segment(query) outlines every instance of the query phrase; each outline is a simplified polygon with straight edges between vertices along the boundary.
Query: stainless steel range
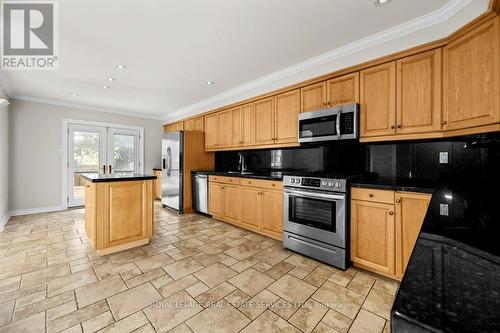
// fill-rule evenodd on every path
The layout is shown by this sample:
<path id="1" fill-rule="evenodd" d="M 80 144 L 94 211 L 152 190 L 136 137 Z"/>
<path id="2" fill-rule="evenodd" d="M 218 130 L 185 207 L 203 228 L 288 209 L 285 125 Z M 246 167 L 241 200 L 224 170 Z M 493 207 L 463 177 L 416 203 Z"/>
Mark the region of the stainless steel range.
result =
<path id="1" fill-rule="evenodd" d="M 284 176 L 283 182 L 284 188 L 283 214 L 284 218 L 284 247 L 343 269 L 349 267 L 348 208 L 347 193 L 348 177 L 337 175 L 325 175 L 320 177 L 306 176 Z"/>

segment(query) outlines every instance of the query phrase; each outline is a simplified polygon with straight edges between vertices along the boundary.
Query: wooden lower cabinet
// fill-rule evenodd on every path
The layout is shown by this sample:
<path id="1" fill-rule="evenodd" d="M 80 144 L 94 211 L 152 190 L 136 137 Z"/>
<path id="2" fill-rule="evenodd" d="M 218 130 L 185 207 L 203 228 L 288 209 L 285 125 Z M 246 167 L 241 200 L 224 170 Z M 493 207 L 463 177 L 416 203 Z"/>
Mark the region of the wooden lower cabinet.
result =
<path id="1" fill-rule="evenodd" d="M 154 170 L 154 174 L 157 178 L 154 180 L 153 187 L 153 195 L 155 199 L 161 199 L 162 191 L 162 175 L 160 170 Z"/>
<path id="2" fill-rule="evenodd" d="M 227 177 L 209 176 L 209 212 L 213 217 L 255 232 L 260 233 L 281 240 L 283 231 L 282 226 L 282 202 L 283 198 L 281 182 L 261 180 L 244 181 L 245 179 Z"/>
<path id="3" fill-rule="evenodd" d="M 100 255 L 104 255 L 147 244 L 152 236 L 153 228 L 153 180 L 139 181 L 120 181 L 112 182 L 86 183 L 85 210 L 85 229 L 88 237 L 93 247 Z"/>
<path id="4" fill-rule="evenodd" d="M 353 188 L 351 192 L 352 196 L 351 203 L 351 259 L 356 266 L 396 279 L 401 279 L 404 273 L 414 247 L 430 201 L 431 195 L 429 194 L 362 189 Z M 390 197 L 393 201 L 388 203 Z"/>

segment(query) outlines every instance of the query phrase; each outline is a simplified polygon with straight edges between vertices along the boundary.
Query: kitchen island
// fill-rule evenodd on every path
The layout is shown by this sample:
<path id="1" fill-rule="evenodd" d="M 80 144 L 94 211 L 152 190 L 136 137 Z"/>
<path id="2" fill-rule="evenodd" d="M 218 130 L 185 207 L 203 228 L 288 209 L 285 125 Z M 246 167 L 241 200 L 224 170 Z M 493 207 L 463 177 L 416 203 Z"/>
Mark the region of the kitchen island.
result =
<path id="1" fill-rule="evenodd" d="M 93 247 L 100 256 L 148 244 L 153 234 L 153 182 L 156 176 L 139 174 L 118 174 L 109 175 L 91 174 L 83 174 L 82 176 L 85 180 L 85 231 Z"/>

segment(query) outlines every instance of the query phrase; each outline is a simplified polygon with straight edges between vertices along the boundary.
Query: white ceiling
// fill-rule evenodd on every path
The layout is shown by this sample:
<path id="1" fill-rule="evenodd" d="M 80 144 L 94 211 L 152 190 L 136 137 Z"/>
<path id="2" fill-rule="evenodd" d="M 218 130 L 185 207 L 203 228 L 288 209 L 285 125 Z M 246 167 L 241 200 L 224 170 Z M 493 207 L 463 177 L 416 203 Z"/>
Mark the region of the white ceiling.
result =
<path id="1" fill-rule="evenodd" d="M 5 71 L 1 73 L 1 81 L 12 98 L 42 101 L 57 104 L 76 105 L 89 108 L 134 114 L 161 119 L 240 86 L 383 31 L 440 10 L 445 6 L 468 4 L 469 0 L 394 0 L 384 7 L 376 7 L 372 0 L 155 0 L 60 0 L 60 66 L 58 71 Z M 127 70 L 116 69 L 115 64 L 126 64 Z M 110 83 L 106 82 L 106 77 L 114 77 L 118 81 Z M 104 84 L 112 86 L 107 90 L 101 89 Z M 70 92 L 78 92 L 80 96 L 72 97 Z M 214 81 L 215 85 L 207 85 L 206 81 Z"/>

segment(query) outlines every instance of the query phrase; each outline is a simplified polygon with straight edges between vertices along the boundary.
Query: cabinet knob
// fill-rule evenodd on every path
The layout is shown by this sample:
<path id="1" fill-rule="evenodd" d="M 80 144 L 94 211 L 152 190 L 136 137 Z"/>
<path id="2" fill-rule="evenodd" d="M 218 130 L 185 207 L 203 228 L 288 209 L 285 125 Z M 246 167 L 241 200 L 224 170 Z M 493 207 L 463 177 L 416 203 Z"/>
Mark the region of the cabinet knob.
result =
<path id="1" fill-rule="evenodd" d="M 402 200 L 398 199 L 397 198 L 396 203 L 400 203 L 401 201 Z"/>
<path id="2" fill-rule="evenodd" d="M 399 124 L 398 126 L 397 124 L 397 128 L 402 128 L 402 125 Z"/>
<path id="3" fill-rule="evenodd" d="M 374 195 L 375 194 L 371 193 L 370 192 L 369 197 L 373 197 Z"/>
<path id="4" fill-rule="evenodd" d="M 442 125 L 446 125 L 447 123 L 447 121 L 442 121 L 441 123 Z"/>
<path id="5" fill-rule="evenodd" d="M 390 211 L 389 214 L 390 215 L 392 216 L 394 213 L 395 212 Z"/>
<path id="6" fill-rule="evenodd" d="M 389 128 L 394 129 L 396 127 L 393 125 Z"/>

